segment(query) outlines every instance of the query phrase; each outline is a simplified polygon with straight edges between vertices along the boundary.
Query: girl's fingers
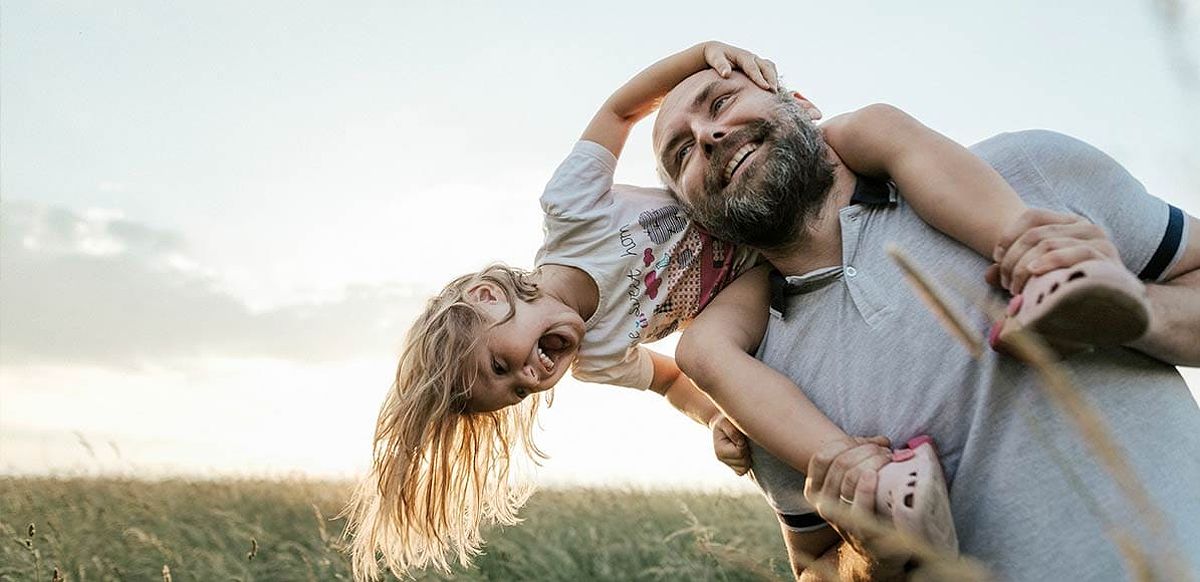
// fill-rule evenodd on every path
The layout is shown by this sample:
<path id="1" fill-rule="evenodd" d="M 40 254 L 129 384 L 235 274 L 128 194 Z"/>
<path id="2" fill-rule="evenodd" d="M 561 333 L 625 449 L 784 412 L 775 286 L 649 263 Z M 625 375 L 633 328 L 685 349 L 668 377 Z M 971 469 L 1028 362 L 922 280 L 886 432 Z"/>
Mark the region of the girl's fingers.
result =
<path id="1" fill-rule="evenodd" d="M 1096 238 L 1098 227 L 1080 218 L 1069 215 L 1057 215 L 1072 218 L 1070 222 L 1061 222 L 1045 224 L 1029 228 L 1006 247 L 1000 261 L 1001 282 L 1003 286 L 1016 294 L 1020 291 L 1013 286 L 1013 273 L 1018 265 L 1033 258 L 1028 255 L 1039 246 L 1055 239 L 1072 239 L 1082 241 Z M 1062 240 L 1054 244 L 1062 244 Z"/>
<path id="2" fill-rule="evenodd" d="M 771 90 L 777 91 L 779 86 L 777 70 L 774 63 L 767 59 L 763 59 L 759 58 L 760 69 L 762 70 Z"/>
<path id="3" fill-rule="evenodd" d="M 1075 216 L 1043 209 L 1031 209 L 1026 211 L 1005 229 L 994 252 L 993 260 L 999 262 L 1004 255 L 1014 243 L 1019 238 L 1032 228 L 1048 224 L 1064 224 L 1073 222 L 1079 218 Z"/>
<path id="4" fill-rule="evenodd" d="M 739 64 L 745 74 L 757 85 L 765 90 L 771 90 L 771 85 L 766 79 L 758 63 L 758 59 L 751 54 L 747 53 L 739 59 Z"/>
<path id="5" fill-rule="evenodd" d="M 1085 260 L 1089 258 L 1110 258 L 1119 260 L 1119 255 L 1102 228 L 1081 218 L 1069 224 L 1052 224 L 1040 226 L 1029 230 L 1016 240 L 1005 255 L 1001 264 L 1002 284 L 1014 293 L 1019 293 L 1029 275 L 1026 267 L 1046 253 L 1072 247 L 1087 247 L 1093 250 L 1083 254 Z"/>
<path id="6" fill-rule="evenodd" d="M 704 51 L 704 60 L 708 61 L 708 66 L 713 67 L 713 70 L 722 77 L 728 77 L 733 70 L 733 66 L 723 50 L 716 48 Z"/>
<path id="7" fill-rule="evenodd" d="M 1057 237 L 1043 239 L 1022 254 L 1008 272 L 1009 287 L 1014 295 L 1021 293 L 1027 280 L 1030 276 L 1028 266 L 1045 254 L 1054 250 L 1067 248 L 1078 242 L 1073 239 Z"/>
<path id="8" fill-rule="evenodd" d="M 1030 263 L 1027 267 L 1031 276 L 1041 275 L 1057 269 L 1069 267 L 1084 261 L 1099 258 L 1104 258 L 1102 253 L 1089 246 L 1080 246 L 1050 251 Z"/>

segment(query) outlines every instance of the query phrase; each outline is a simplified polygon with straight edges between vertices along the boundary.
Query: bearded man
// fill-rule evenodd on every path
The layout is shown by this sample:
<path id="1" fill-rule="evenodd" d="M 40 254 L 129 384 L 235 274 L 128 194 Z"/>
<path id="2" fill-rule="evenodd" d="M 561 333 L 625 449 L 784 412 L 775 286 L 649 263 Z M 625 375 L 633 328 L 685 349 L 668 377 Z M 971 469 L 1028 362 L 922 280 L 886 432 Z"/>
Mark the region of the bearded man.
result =
<path id="1" fill-rule="evenodd" d="M 757 248 L 775 267 L 771 319 L 756 356 L 790 377 L 829 418 L 850 434 L 887 436 L 895 443 L 924 432 L 936 440 L 950 488 L 951 508 L 962 552 L 980 560 L 1002 580 L 1124 578 L 1127 564 L 1110 534 L 1118 530 L 1138 541 L 1159 573 L 1200 570 L 1200 412 L 1175 365 L 1200 365 L 1200 241 L 1198 220 L 1152 196 L 1114 160 L 1084 142 L 1043 130 L 998 135 L 971 148 L 1009 183 L 1032 209 L 1011 227 L 1014 242 L 997 262 L 1001 279 L 1028 278 L 1031 265 L 1053 250 L 1075 262 L 1100 258 L 1145 276 L 1151 309 L 1150 331 L 1132 344 L 1071 356 L 1063 364 L 1116 437 L 1153 504 L 1166 516 L 1165 531 L 1152 531 L 1065 416 L 1043 394 L 1033 371 L 1014 359 L 991 352 L 975 360 L 946 332 L 912 292 L 882 249 L 891 242 L 905 249 L 916 262 L 959 281 L 981 280 L 993 263 L 931 228 L 919 218 L 896 189 L 855 175 L 823 141 L 814 105 L 797 93 L 763 91 L 743 75 L 704 71 L 682 82 L 665 98 L 652 135 L 661 175 L 699 223 L 719 237 Z M 885 552 L 828 506 L 839 503 L 835 486 L 809 482 L 809 500 L 845 540 L 821 557 L 849 579 L 901 578 L 906 558 Z M 754 446 L 752 476 L 781 517 L 805 511 L 805 475 Z M 815 457 L 807 472 L 825 477 L 856 449 L 847 446 Z M 860 481 L 849 512 L 871 512 L 874 497 L 871 482 Z M 799 531 L 780 521 L 798 575 Z M 963 299 L 957 306 L 982 330 L 987 318 Z M 731 158 L 754 147 L 731 181 L 725 174 Z"/>

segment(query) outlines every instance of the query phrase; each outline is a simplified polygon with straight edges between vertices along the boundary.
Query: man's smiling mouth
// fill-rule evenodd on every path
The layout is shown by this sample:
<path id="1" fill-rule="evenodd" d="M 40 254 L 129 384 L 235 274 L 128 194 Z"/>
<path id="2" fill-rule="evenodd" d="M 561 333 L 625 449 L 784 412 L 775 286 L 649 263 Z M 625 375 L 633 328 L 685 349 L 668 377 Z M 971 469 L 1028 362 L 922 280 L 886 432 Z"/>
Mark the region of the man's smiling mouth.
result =
<path id="1" fill-rule="evenodd" d="M 727 185 L 731 181 L 733 176 L 751 154 L 759 148 L 760 144 L 752 142 L 748 142 L 736 151 L 727 164 L 724 173 L 724 181 Z"/>

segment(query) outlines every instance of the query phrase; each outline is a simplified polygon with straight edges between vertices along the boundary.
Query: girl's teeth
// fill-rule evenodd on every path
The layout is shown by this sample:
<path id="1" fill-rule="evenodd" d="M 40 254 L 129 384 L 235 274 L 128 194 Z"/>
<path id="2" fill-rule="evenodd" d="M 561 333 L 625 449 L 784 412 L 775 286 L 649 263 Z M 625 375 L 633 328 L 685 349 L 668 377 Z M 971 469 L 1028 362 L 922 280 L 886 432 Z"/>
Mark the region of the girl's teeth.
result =
<path id="1" fill-rule="evenodd" d="M 539 347 L 537 351 L 539 358 L 541 362 L 547 369 L 552 371 L 554 366 L 553 360 L 547 356 L 543 350 Z"/>

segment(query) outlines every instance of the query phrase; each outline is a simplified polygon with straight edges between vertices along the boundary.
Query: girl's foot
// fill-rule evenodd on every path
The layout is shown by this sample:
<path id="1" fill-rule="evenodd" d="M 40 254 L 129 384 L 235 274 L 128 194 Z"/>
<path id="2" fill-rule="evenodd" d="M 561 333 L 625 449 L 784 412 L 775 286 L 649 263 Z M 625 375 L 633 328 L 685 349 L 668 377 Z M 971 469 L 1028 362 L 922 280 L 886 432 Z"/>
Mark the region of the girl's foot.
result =
<path id="1" fill-rule="evenodd" d="M 932 438 L 922 435 L 909 440 L 906 448 L 893 451 L 893 461 L 880 469 L 876 501 L 877 510 L 886 515 L 891 515 L 895 527 L 901 532 L 919 537 L 937 550 L 954 555 L 958 555 L 958 541 L 950 508 L 947 490 L 943 473 Z"/>
<path id="2" fill-rule="evenodd" d="M 1094 347 L 1123 345 L 1140 337 L 1148 330 L 1150 314 L 1144 285 L 1123 267 L 1106 260 L 1095 259 L 1083 262 L 1069 268 L 1059 269 L 1030 279 L 1022 292 L 1010 301 L 1005 318 L 997 322 L 988 337 L 993 349 L 1010 354 L 1013 334 L 1019 330 L 1035 332 L 1062 357 Z"/>

